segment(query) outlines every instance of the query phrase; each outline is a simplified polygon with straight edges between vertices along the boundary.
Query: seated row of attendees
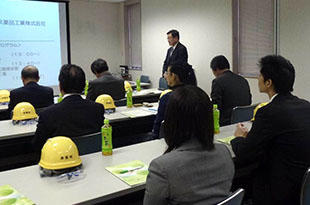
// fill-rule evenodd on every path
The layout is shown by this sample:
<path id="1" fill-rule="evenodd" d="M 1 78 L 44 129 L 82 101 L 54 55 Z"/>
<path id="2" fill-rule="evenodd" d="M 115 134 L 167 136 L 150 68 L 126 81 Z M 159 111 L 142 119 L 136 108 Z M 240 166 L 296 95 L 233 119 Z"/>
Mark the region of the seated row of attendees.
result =
<path id="1" fill-rule="evenodd" d="M 40 79 L 39 74 L 39 70 L 34 66 L 29 65 L 23 68 L 21 74 L 21 78 L 24 86 L 13 90 L 10 93 L 10 100 L 7 112 L 5 118 L 9 119 L 12 111 L 16 105 L 20 102 L 28 102 L 32 104 L 35 109 L 44 108 L 54 104 L 54 98 L 53 89 L 49 87 L 40 85 L 38 83 Z M 95 101 L 98 96 L 102 94 L 107 94 L 111 96 L 114 100 L 125 98 L 124 80 L 112 75 L 109 71 L 108 65 L 106 61 L 102 59 L 96 59 L 91 65 L 91 70 L 97 79 L 89 82 L 88 92 L 87 99 Z"/>
<path id="2" fill-rule="evenodd" d="M 220 125 L 222 126 L 231 124 L 231 114 L 234 107 L 239 106 L 251 105 L 251 94 L 249 85 L 246 79 L 241 76 L 234 73 L 229 70 L 230 66 L 228 61 L 225 56 L 220 55 L 213 58 L 210 64 L 213 73 L 216 78 L 212 82 L 212 87 L 211 96 L 213 104 L 217 104 L 220 111 Z M 197 85 L 197 82 L 193 68 L 188 64 L 173 64 L 175 65 L 170 65 L 163 75 L 166 80 L 169 87 L 173 90 L 180 86 L 188 84 L 193 85 Z M 159 137 L 160 126 L 164 118 L 164 115 L 167 102 L 171 93 L 166 93 L 159 101 L 159 105 L 157 114 L 154 122 L 153 129 L 153 133 L 156 139 Z"/>
<path id="3" fill-rule="evenodd" d="M 250 188 L 253 195 L 253 205 L 295 205 L 300 204 L 300 193 L 304 174 L 310 166 L 310 109 L 310 103 L 291 94 L 295 78 L 295 69 L 289 61 L 281 56 L 271 55 L 262 58 L 259 63 L 260 69 L 260 75 L 258 79 L 259 92 L 267 93 L 270 99 L 269 103 L 257 111 L 251 130 L 247 130 L 243 124 L 239 124 L 234 134 L 236 138 L 230 142 L 235 155 L 235 165 L 237 169 L 257 163 L 257 167 L 249 175 L 252 180 Z M 234 170 L 229 153 L 226 148 L 213 143 L 213 128 L 212 107 L 207 95 L 197 87 L 180 86 L 168 94 L 170 100 L 166 101 L 163 127 L 164 131 L 164 138 L 168 146 L 165 153 L 151 162 L 146 185 L 144 204 L 215 204 L 228 195 Z"/>

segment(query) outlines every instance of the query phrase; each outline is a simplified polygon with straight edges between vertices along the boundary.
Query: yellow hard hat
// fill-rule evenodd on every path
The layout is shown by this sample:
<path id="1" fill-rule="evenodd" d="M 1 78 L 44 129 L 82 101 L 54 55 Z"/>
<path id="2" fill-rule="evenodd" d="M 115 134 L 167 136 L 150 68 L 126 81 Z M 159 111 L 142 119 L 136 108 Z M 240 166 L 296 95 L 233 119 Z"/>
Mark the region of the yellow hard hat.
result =
<path id="1" fill-rule="evenodd" d="M 59 136 L 48 139 L 47 141 L 44 145 L 41 151 L 41 158 L 39 164 L 43 169 L 52 170 L 56 170 L 69 168 L 76 167 L 82 164 L 77 147 L 73 141 L 70 138 L 62 136 Z"/>
<path id="2" fill-rule="evenodd" d="M 27 120 L 32 119 L 38 118 L 38 115 L 37 115 L 35 110 L 33 106 L 28 102 L 23 102 L 19 103 L 14 107 L 13 112 L 12 120 L 17 121 Z"/>
<path id="3" fill-rule="evenodd" d="M 253 121 L 255 120 L 255 116 L 259 108 L 260 109 L 262 107 L 263 107 L 269 103 L 270 102 L 262 102 L 264 103 L 259 103 L 261 104 L 257 105 L 253 112 L 253 118 L 250 120 Z"/>
<path id="4" fill-rule="evenodd" d="M 5 103 L 10 101 L 10 92 L 7 90 L 0 90 L 0 103 Z"/>
<path id="5" fill-rule="evenodd" d="M 105 110 L 115 110 L 116 106 L 115 106 L 113 98 L 109 95 L 105 94 L 103 94 L 97 97 L 95 102 L 102 104 L 104 106 Z"/>
<path id="6" fill-rule="evenodd" d="M 124 81 L 124 87 L 126 92 L 129 90 L 127 89 L 132 89 L 131 85 L 130 84 L 128 81 Z"/>
<path id="7" fill-rule="evenodd" d="M 161 96 L 163 96 L 172 91 L 171 89 L 167 89 L 163 91 L 160 96 L 159 99 L 163 97 Z"/>

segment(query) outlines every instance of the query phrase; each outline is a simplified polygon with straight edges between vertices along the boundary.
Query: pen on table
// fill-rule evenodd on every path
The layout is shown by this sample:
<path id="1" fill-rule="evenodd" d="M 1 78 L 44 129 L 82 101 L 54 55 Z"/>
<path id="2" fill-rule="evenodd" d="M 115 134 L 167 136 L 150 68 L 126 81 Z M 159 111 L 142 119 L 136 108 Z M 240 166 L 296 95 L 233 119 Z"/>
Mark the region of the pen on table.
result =
<path id="1" fill-rule="evenodd" d="M 138 167 L 131 169 L 124 170 L 120 171 L 120 174 L 124 174 L 125 173 L 130 172 L 143 168 L 143 166 L 139 166 L 141 167 Z"/>

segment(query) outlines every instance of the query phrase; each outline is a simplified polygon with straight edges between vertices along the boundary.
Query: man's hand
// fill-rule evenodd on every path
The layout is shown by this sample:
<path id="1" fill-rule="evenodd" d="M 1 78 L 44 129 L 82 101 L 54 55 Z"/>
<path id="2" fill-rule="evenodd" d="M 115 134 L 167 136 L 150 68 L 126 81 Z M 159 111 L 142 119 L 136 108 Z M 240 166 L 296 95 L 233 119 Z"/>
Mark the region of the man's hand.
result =
<path id="1" fill-rule="evenodd" d="M 243 125 L 245 124 L 239 123 L 238 123 L 236 127 L 236 129 L 234 135 L 234 136 L 241 137 L 246 137 L 248 133 L 248 129 Z"/>

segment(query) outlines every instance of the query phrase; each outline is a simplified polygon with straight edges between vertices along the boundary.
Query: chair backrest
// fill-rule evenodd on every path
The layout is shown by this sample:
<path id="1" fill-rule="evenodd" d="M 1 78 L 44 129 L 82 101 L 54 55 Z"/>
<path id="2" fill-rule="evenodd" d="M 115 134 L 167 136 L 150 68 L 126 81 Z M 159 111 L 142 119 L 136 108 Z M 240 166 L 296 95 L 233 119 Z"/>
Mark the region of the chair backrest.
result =
<path id="1" fill-rule="evenodd" d="M 146 83 L 150 83 L 150 81 L 149 76 L 145 75 L 141 75 L 140 78 L 140 82 Z"/>
<path id="2" fill-rule="evenodd" d="M 305 205 L 310 204 L 310 169 L 309 167 L 305 174 L 303 180 L 301 189 L 300 202 L 301 205 Z"/>
<path id="3" fill-rule="evenodd" d="M 83 155 L 92 153 L 96 152 L 101 151 L 102 147 L 102 141 L 101 132 L 97 132 L 99 133 L 95 133 L 87 135 L 71 138 L 77 146 L 79 151 L 79 155 Z"/>
<path id="4" fill-rule="evenodd" d="M 166 81 L 162 76 L 159 80 L 159 88 L 160 90 L 164 90 L 168 89 L 168 85 Z"/>
<path id="5" fill-rule="evenodd" d="M 241 188 L 237 190 L 233 193 L 227 198 L 221 202 L 216 205 L 241 205 L 242 203 L 242 202 L 244 195 L 244 189 Z"/>
<path id="6" fill-rule="evenodd" d="M 124 99 L 116 100 L 114 102 L 116 107 L 117 105 L 117 107 L 120 106 L 126 106 L 127 102 L 127 99 L 126 98 L 122 98 Z"/>
<path id="7" fill-rule="evenodd" d="M 244 106 L 238 106 L 234 108 L 233 108 L 231 116 L 231 124 L 235 124 L 235 123 L 247 121 L 251 120 L 253 116 L 253 112 L 256 107 L 259 104 L 252 104 L 254 105 Z"/>

